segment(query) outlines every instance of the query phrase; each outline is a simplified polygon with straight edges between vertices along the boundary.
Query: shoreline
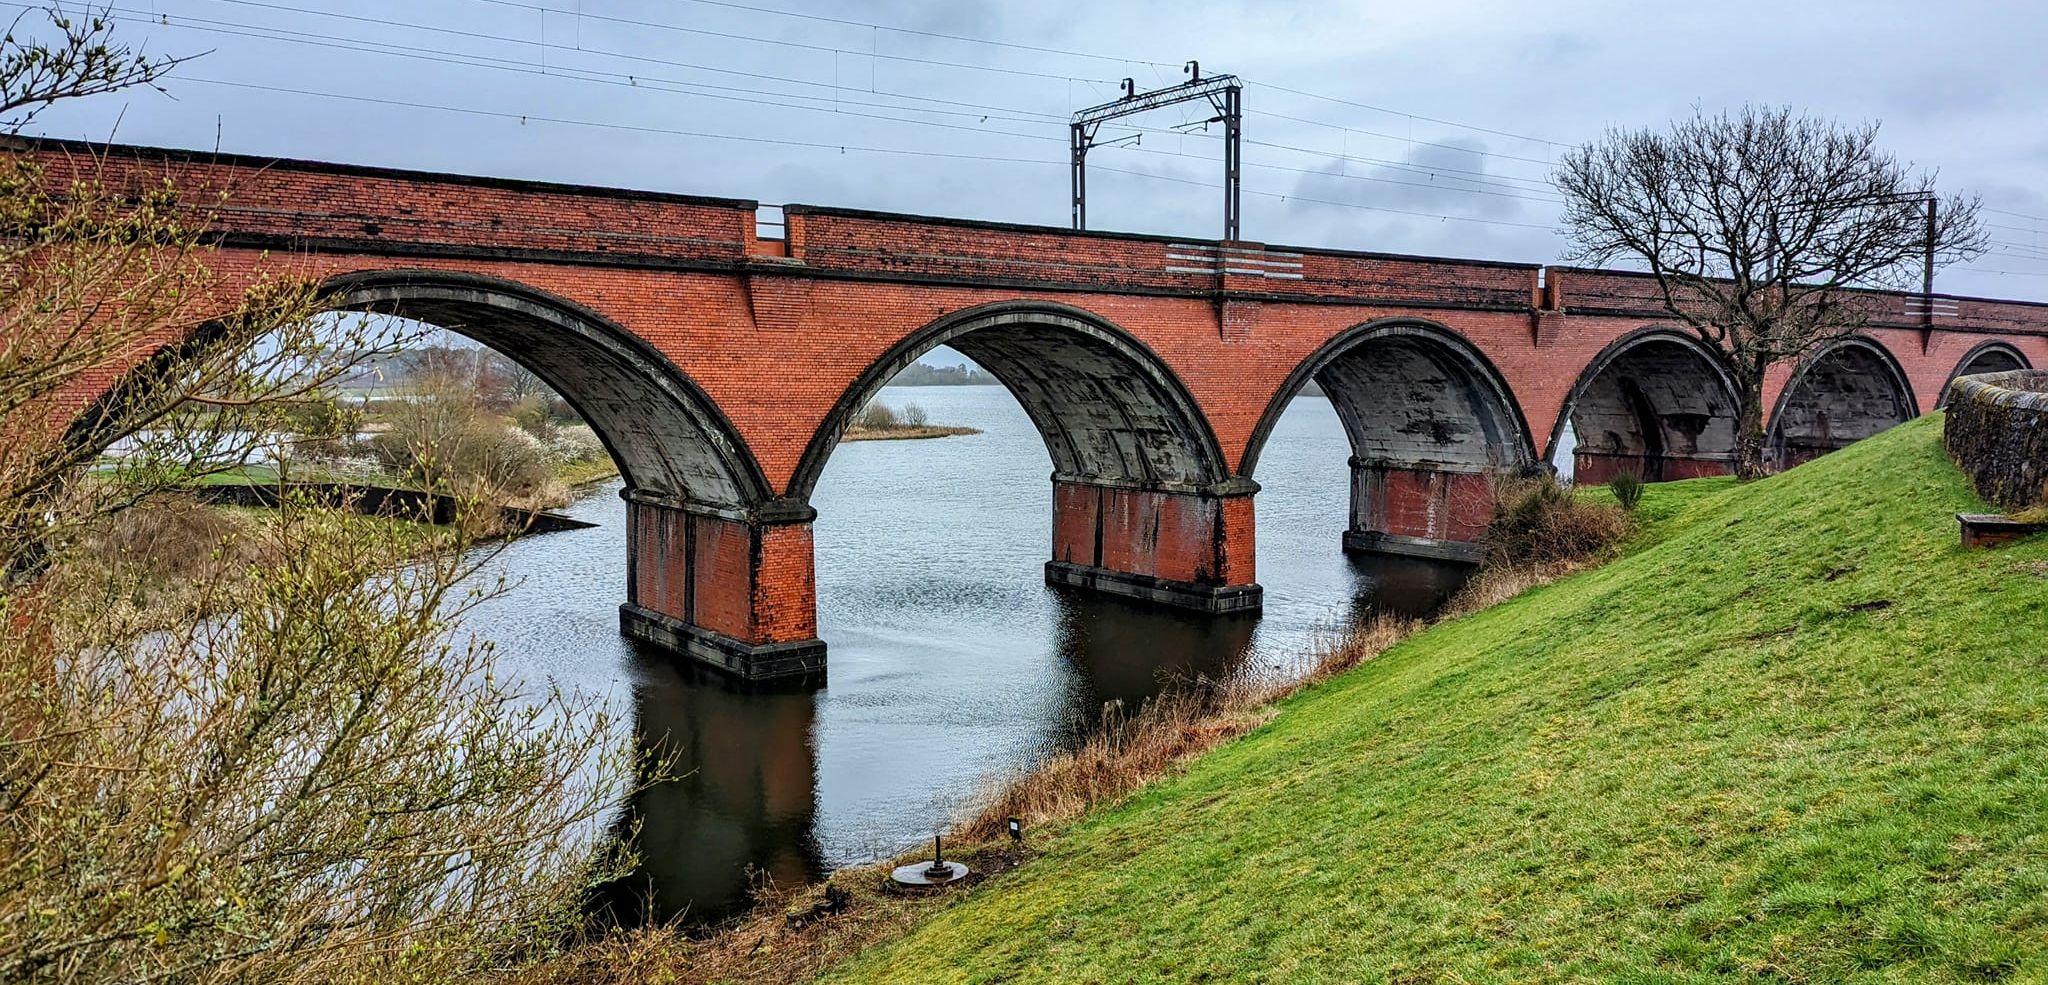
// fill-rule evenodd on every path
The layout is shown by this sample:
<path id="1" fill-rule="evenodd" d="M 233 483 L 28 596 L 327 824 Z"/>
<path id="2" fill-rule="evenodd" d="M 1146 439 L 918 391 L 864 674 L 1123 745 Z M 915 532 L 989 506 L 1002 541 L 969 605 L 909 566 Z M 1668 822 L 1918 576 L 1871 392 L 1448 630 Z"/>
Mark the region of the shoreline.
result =
<path id="1" fill-rule="evenodd" d="M 977 434 L 981 433 L 980 429 L 970 427 L 952 426 L 919 425 L 880 429 L 849 427 L 841 437 L 841 442 L 889 440 L 916 440 Z"/>

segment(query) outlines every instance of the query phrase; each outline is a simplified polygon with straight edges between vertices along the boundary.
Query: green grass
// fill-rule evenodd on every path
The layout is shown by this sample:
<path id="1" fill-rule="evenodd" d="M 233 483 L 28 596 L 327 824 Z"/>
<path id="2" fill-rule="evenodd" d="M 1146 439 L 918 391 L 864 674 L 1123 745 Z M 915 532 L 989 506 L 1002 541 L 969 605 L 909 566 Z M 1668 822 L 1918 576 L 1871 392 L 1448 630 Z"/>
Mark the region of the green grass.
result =
<path id="1" fill-rule="evenodd" d="M 1272 723 L 1126 803 L 1039 838 L 1047 854 L 828 975 L 832 981 L 980 982 L 1947 981 L 2036 980 L 2048 973 L 2048 537 L 1990 551 L 1962 552 L 1952 514 L 1979 505 L 1939 450 L 1939 419 L 1925 419 L 1748 487 L 1711 479 L 1651 487 L 1639 513 L 1645 527 L 1622 560 L 1416 636 L 1368 665 L 1290 700 Z"/>
<path id="2" fill-rule="evenodd" d="M 580 486 L 613 478 L 621 473 L 608 455 L 600 455 L 595 458 L 561 463 L 554 468 L 556 476 L 573 489 Z"/>

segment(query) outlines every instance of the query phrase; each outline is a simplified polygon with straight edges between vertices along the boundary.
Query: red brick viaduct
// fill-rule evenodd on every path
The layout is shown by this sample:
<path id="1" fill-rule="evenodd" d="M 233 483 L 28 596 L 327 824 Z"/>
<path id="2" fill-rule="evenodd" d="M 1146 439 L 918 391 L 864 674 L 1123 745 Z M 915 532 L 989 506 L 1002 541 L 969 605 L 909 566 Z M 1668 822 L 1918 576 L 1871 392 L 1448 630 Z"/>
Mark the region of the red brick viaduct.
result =
<path id="1" fill-rule="evenodd" d="M 790 205 L 782 239 L 757 235 L 757 202 L 178 151 L 44 143 L 32 150 L 59 181 L 92 166 L 224 195 L 213 267 L 233 281 L 286 270 L 323 279 L 341 306 L 419 318 L 495 346 L 548 381 L 589 419 L 624 472 L 631 530 L 625 631 L 751 679 L 816 675 L 825 657 L 815 624 L 810 494 L 847 421 L 899 370 L 936 345 L 951 345 L 1000 378 L 1042 432 L 1055 468 L 1048 580 L 1215 612 L 1256 610 L 1254 532 L 1258 458 L 1277 416 L 1311 378 L 1328 393 L 1349 432 L 1353 481 L 1347 549 L 1471 559 L 1490 512 L 1489 469 L 1549 459 L 1569 421 L 1579 476 L 1598 482 L 1625 467 L 1662 480 L 1727 471 L 1734 441 L 1733 398 L 1717 359 L 1663 315 L 1648 278 L 1627 273 L 1060 229 Z M 1870 294 L 1871 327 L 1771 381 L 1772 454 L 1790 465 L 1932 409 L 1953 375 L 2048 364 L 2048 305 L 1940 296 L 1925 316 L 1916 295 Z"/>

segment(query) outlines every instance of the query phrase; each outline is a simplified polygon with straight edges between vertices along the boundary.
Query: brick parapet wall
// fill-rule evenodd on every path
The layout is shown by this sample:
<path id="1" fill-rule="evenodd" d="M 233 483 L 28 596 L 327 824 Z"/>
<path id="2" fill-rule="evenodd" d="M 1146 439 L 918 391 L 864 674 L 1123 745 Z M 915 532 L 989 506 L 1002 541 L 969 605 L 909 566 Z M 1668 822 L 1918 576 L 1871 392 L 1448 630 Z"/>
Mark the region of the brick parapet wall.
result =
<path id="1" fill-rule="evenodd" d="M 1544 272 L 1562 309 L 1578 313 L 1662 320 L 1670 319 L 1655 277 L 1639 272 L 1553 267 Z M 2048 304 L 1936 294 L 1932 327 L 1937 330 L 2005 334 L 2048 334 Z M 1914 292 L 1858 291 L 1850 295 L 1874 329 L 1924 329 L 1931 323 L 1922 313 L 1922 296 Z"/>
<path id="2" fill-rule="evenodd" d="M 30 145 L 53 188 L 97 179 L 128 195 L 166 183 L 180 190 L 180 202 L 231 244 L 289 249 L 324 249 L 411 254 L 454 253 L 488 257 L 553 253 L 585 259 L 740 262 L 753 236 L 755 202 L 303 162 L 271 162 L 227 155 L 135 148 L 97 149 L 70 143 L 45 142 Z"/>
<path id="3" fill-rule="evenodd" d="M 1979 496 L 2008 510 L 2022 510 L 2048 501 L 2048 370 L 2021 370 L 1961 378 L 1953 382 L 1944 425 L 1944 443 L 1948 453 L 1969 477 Z"/>

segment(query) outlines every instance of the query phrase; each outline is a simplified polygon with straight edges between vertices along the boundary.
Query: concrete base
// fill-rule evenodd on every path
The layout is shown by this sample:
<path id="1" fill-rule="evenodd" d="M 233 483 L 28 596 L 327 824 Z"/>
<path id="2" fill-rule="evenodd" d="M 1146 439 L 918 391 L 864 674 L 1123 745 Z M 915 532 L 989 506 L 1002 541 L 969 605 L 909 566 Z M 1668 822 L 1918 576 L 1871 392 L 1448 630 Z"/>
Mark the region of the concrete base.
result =
<path id="1" fill-rule="evenodd" d="M 1263 588 L 1256 584 L 1227 586 L 1206 585 L 1119 572 L 1103 568 L 1069 562 L 1050 561 L 1046 563 L 1045 576 L 1048 583 L 1085 589 L 1185 609 L 1216 614 L 1257 612 L 1262 608 Z"/>
<path id="2" fill-rule="evenodd" d="M 621 633 L 626 637 L 658 647 L 696 663 L 708 666 L 747 682 L 821 685 L 824 680 L 826 644 L 816 639 L 780 643 L 752 644 L 675 619 L 631 603 L 620 606 Z"/>
<path id="3" fill-rule="evenodd" d="M 1373 531 L 1348 530 L 1343 537 L 1343 549 L 1348 552 L 1378 554 L 1475 564 L 1483 560 L 1484 546 L 1478 543 L 1441 540 L 1402 536 Z"/>
<path id="4" fill-rule="evenodd" d="M 2048 525 L 2020 521 L 2004 515 L 1990 514 L 1958 513 L 1957 517 L 1960 526 L 1961 544 L 1964 548 L 1979 548 L 1996 546 L 2022 539 L 2039 532 Z"/>

